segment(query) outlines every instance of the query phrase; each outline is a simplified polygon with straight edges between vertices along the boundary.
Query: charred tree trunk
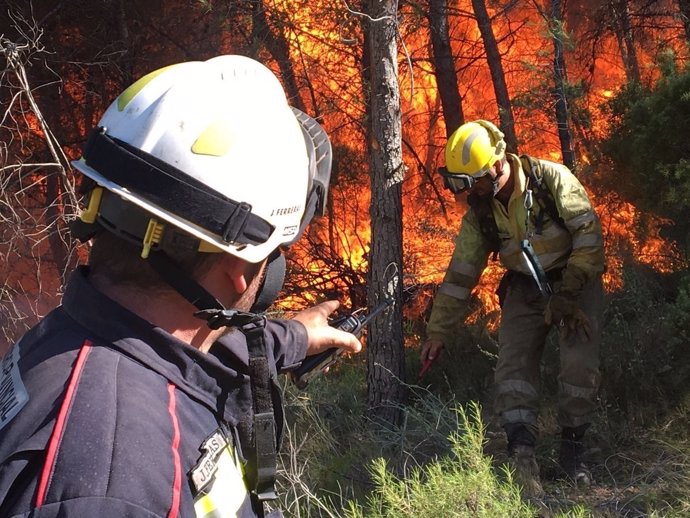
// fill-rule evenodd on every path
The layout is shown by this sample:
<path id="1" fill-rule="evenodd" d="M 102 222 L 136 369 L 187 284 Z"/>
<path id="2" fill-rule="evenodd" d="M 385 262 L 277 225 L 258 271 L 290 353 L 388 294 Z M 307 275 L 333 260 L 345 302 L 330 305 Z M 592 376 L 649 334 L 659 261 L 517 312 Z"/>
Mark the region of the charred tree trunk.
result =
<path id="1" fill-rule="evenodd" d="M 680 12 L 681 19 L 683 24 L 686 40 L 686 44 L 690 45 L 690 0 L 678 0 L 678 4 Z"/>
<path id="2" fill-rule="evenodd" d="M 491 21 L 486 7 L 485 0 L 472 0 L 473 9 L 475 14 L 486 52 L 499 112 L 499 125 L 504 133 L 508 152 L 518 153 L 517 140 L 514 125 L 514 120 L 510 98 L 507 87 L 498 45 L 492 29 Z"/>
<path id="3" fill-rule="evenodd" d="M 119 0 L 117 7 L 116 17 L 118 24 L 120 36 L 123 45 L 122 52 L 119 59 L 122 63 L 123 76 L 123 80 L 126 85 L 134 83 L 132 66 L 133 62 L 132 55 L 132 48 L 129 28 L 128 23 L 128 13 L 125 4 L 125 0 Z"/>
<path id="4" fill-rule="evenodd" d="M 391 296 L 397 302 L 381 315 L 369 326 L 367 354 L 368 364 L 367 382 L 368 390 L 368 406 L 383 422 L 393 426 L 398 425 L 402 416 L 401 408 L 404 398 L 404 365 L 402 323 L 402 188 L 404 165 L 402 159 L 401 114 L 397 59 L 397 0 L 368 0 L 370 56 L 369 114 L 370 128 L 368 143 L 371 177 L 371 204 L 370 209 L 372 232 L 369 262 L 368 302 L 371 308 Z"/>
<path id="5" fill-rule="evenodd" d="M 628 82 L 635 82 L 639 83 L 641 78 L 630 17 L 630 8 L 628 0 L 618 0 L 613 4 L 614 18 L 614 28 L 616 33 L 623 63 L 625 69 Z"/>
<path id="6" fill-rule="evenodd" d="M 566 83 L 567 79 L 565 59 L 563 53 L 563 39 L 565 35 L 561 0 L 551 0 L 551 31 L 554 47 L 554 106 L 559 138 L 564 165 L 574 172 L 576 166 L 569 121 L 568 101 L 566 91 Z"/>
<path id="7" fill-rule="evenodd" d="M 269 25 L 266 9 L 263 0 L 252 2 L 252 35 L 254 40 L 262 42 L 278 65 L 288 97 L 288 100 L 291 105 L 303 111 L 305 110 L 305 106 L 300 94 L 289 53 L 289 45 L 283 33 L 279 31 L 273 31 Z"/>
<path id="8" fill-rule="evenodd" d="M 429 18 L 433 56 L 433 63 L 435 71 L 437 85 L 442 107 L 446 129 L 446 136 L 449 137 L 464 121 L 461 97 L 459 91 L 454 59 L 452 53 L 448 25 L 448 11 L 447 0 L 429 0 Z"/>

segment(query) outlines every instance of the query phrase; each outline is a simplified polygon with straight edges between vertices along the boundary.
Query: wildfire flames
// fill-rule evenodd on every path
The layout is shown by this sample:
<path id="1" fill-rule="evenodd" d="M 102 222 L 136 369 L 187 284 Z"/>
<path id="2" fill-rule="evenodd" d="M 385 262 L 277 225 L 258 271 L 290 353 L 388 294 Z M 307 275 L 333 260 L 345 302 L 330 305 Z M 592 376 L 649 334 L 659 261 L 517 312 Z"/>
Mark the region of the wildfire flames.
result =
<path id="1" fill-rule="evenodd" d="M 359 17 L 340 2 L 299 0 L 294 2 L 265 2 L 265 8 L 279 23 L 289 49 L 292 66 L 300 78 L 296 87 L 309 112 L 319 118 L 334 144 L 334 167 L 327 218 L 314 223 L 290 253 L 290 278 L 298 279 L 277 307 L 288 312 L 327 298 L 339 298 L 345 307 L 366 305 L 366 276 L 371 235 L 369 216 L 370 198 L 366 142 L 366 86 L 362 71 L 363 34 Z M 446 134 L 431 56 L 429 24 L 413 4 L 404 4 L 399 8 L 399 80 L 402 106 L 405 176 L 403 187 L 403 204 L 405 315 L 410 321 L 423 319 L 450 260 L 458 227 L 466 207 L 457 204 L 445 190 L 435 170 L 442 164 Z M 619 45 L 614 33 L 597 34 L 591 41 L 586 39 L 597 22 L 585 6 L 598 9 L 601 3 L 581 0 L 572 4 L 564 26 L 583 43 L 571 46 L 565 37 L 565 54 L 570 82 L 582 90 L 571 112 L 575 141 L 581 144 L 578 175 L 590 193 L 604 228 L 608 264 L 604 281 L 608 291 L 619 290 L 623 286 L 622 267 L 628 259 L 664 273 L 685 267 L 677 250 L 659 234 L 659 227 L 668 222 L 641 213 L 632 205 L 616 198 L 615 193 L 595 192 L 597 177 L 605 172 L 593 170 L 585 146 L 605 137 L 609 125 L 599 106 L 614 95 L 627 80 Z M 511 96 L 520 152 L 560 162 L 560 144 L 552 112 L 553 56 L 548 24 L 537 4 L 521 2 L 502 12 L 492 12 L 492 25 L 500 50 L 507 86 Z M 465 121 L 480 118 L 497 121 L 497 106 L 484 46 L 470 0 L 451 2 L 450 35 Z M 93 75 L 94 71 L 80 68 L 66 72 L 61 87 L 72 104 L 61 104 L 55 125 L 71 129 L 68 141 L 76 143 L 97 118 L 99 111 L 94 99 L 111 99 L 121 88 L 114 74 Z M 657 68 L 650 66 L 661 45 L 682 47 L 681 28 L 650 30 L 648 40 L 639 49 L 638 58 L 644 81 L 652 81 Z M 498 262 L 489 263 L 475 292 L 485 316 L 499 314 L 495 288 L 503 272 Z M 29 135 L 19 155 L 31 156 L 30 148 L 46 137 L 35 116 L 28 110 L 16 119 L 26 121 L 26 126 L 13 128 L 17 143 Z M 132 65 L 136 76 L 148 71 L 152 62 L 173 62 L 176 49 L 155 39 L 146 41 L 146 61 Z M 226 30 L 209 43 L 215 52 L 236 52 L 242 48 L 241 31 Z M 191 35 L 196 22 L 205 23 L 202 17 L 184 15 L 195 7 L 174 2 L 161 9 L 164 15 L 189 21 Z M 259 57 L 282 77 L 280 65 L 265 51 Z M 76 37 L 81 27 L 64 26 L 64 38 Z M 64 149 L 71 159 L 79 155 L 78 145 Z M 578 119 L 577 109 L 588 114 L 586 122 Z M 36 179 L 49 173 L 37 169 Z M 5 252 L 5 258 L 18 254 Z"/>
<path id="2" fill-rule="evenodd" d="M 445 130 L 440 114 L 440 101 L 434 75 L 428 68 L 407 66 L 418 56 L 427 55 L 429 38 L 427 27 L 422 24 L 404 35 L 406 58 L 400 61 L 400 88 L 404 113 L 403 138 L 412 144 L 404 148 L 407 171 L 403 189 L 404 210 L 405 286 L 413 296 L 406 298 L 405 315 L 412 320 L 422 318 L 428 312 L 435 288 L 441 282 L 453 249 L 453 241 L 466 207 L 456 205 L 449 193 L 444 192 L 435 171 L 442 161 Z M 613 291 L 623 287 L 622 268 L 626 257 L 665 273 L 683 266 L 680 253 L 658 233 L 664 221 L 653 217 L 644 218 L 632 204 L 618 201 L 614 193 L 594 193 L 589 183 L 598 175 L 591 168 L 588 156 L 581 151 L 579 160 L 583 172 L 578 174 L 589 192 L 602 221 L 608 262 L 604 280 L 606 290 Z M 555 161 L 561 161 L 560 148 L 551 113 L 532 109 L 532 91 L 544 92 L 544 82 L 549 81 L 552 55 L 544 50 L 543 32 L 531 30 L 529 37 L 511 38 L 502 48 L 508 86 L 514 98 L 523 101 L 515 106 L 516 126 L 519 130 L 520 152 Z M 368 213 L 369 196 L 361 196 L 362 182 L 334 184 L 332 220 L 340 222 L 331 248 L 348 268 L 364 276 L 367 269 L 369 235 L 367 223 L 353 215 Z M 471 65 L 483 51 L 481 36 L 474 19 L 455 19 L 450 35 L 464 41 L 463 51 L 456 51 L 457 69 L 466 73 L 460 77 L 466 121 L 476 118 L 496 119 L 496 106 L 488 67 Z M 571 53 L 570 72 L 573 77 L 587 77 L 589 81 L 583 103 L 593 115 L 586 138 L 600 138 L 606 134 L 608 125 L 598 106 L 612 96 L 625 79 L 617 42 L 613 36 L 601 41 L 601 59 L 592 64 L 576 53 Z M 482 302 L 481 314 L 489 316 L 489 328 L 496 328 L 499 308 L 495 290 L 504 271 L 498 262 L 490 262 L 473 294 Z M 508 30 L 511 20 L 543 27 L 545 22 L 535 10 L 524 8 L 505 15 L 505 24 L 498 20 L 494 27 L 499 41 Z M 341 124 L 340 116 L 324 116 L 326 129 L 337 128 L 332 136 L 354 144 L 360 140 Z M 297 248 L 295 262 L 312 265 L 315 273 L 323 263 L 311 262 L 309 249 Z M 283 300 L 283 308 L 300 307 L 309 296 L 297 295 Z M 319 278 L 318 284 L 339 287 L 338 273 L 334 271 Z M 349 293 L 340 289 L 339 297 L 346 306 L 353 303 Z M 348 101 L 351 116 L 357 117 L 362 106 Z M 471 1 L 459 1 L 459 11 L 472 12 Z M 584 20 L 568 20 L 574 30 L 583 29 Z M 327 243 L 334 237 L 321 232 L 321 237 Z M 640 59 L 651 62 L 651 56 L 641 52 Z M 428 184 L 431 176 L 435 184 L 434 190 Z M 479 318 L 477 313 L 468 320 Z"/>

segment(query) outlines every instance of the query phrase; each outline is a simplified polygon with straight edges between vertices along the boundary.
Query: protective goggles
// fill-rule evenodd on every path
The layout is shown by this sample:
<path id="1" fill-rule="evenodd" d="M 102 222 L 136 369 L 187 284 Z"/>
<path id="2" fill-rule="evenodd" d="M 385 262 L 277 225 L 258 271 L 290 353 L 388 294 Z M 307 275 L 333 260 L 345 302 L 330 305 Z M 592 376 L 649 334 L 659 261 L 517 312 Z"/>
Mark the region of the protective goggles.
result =
<path id="1" fill-rule="evenodd" d="M 446 167 L 440 167 L 438 170 L 439 174 L 444 178 L 444 186 L 454 194 L 458 194 L 466 191 L 472 188 L 479 179 L 489 173 L 489 169 L 484 169 L 474 176 L 460 173 L 452 173 L 448 171 Z"/>

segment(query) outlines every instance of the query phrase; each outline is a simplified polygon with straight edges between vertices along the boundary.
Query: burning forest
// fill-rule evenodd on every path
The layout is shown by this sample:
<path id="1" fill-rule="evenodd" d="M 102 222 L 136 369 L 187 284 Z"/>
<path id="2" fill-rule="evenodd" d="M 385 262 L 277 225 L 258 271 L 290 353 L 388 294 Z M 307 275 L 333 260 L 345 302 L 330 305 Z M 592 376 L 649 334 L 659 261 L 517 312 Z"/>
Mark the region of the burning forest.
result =
<path id="1" fill-rule="evenodd" d="M 7 324 L 28 317 L 35 310 L 43 314 L 59 293 L 61 278 L 77 258 L 64 234 L 64 220 L 74 215 L 78 187 L 66 162 L 80 155 L 80 137 L 121 85 L 136 78 L 143 63 L 176 61 L 194 47 L 200 59 L 210 52 L 253 52 L 281 73 L 293 104 L 314 114 L 329 132 L 335 148 L 334 173 L 326 220 L 312 226 L 304 242 L 290 252 L 296 279 L 281 302 L 282 309 L 294 309 L 323 296 L 337 296 L 343 303 L 366 304 L 366 276 L 371 239 L 369 207 L 372 203 L 367 158 L 367 85 L 364 23 L 368 16 L 341 2 L 257 4 L 258 13 L 236 2 L 226 11 L 213 5 L 165 6 L 130 6 L 125 2 L 117 15 L 102 17 L 101 6 L 76 17 L 67 3 L 42 25 L 30 13 L 9 9 L 3 31 L 3 52 L 7 65 L 3 73 L 3 167 L 7 213 L 3 254 L 7 260 L 5 293 L 26 292 L 28 299 L 13 309 L 10 299 L 5 299 Z M 621 286 L 620 268 L 626 256 L 664 273 L 685 268 L 685 253 L 658 231 L 674 222 L 621 197 L 610 185 L 619 181 L 596 145 L 611 129 L 603 105 L 632 78 L 650 86 L 659 78 L 661 55 L 670 53 L 679 68 L 686 54 L 681 12 L 671 2 L 639 7 L 628 34 L 617 26 L 615 4 L 570 2 L 558 21 L 545 3 L 511 2 L 494 6 L 490 19 L 500 57 L 517 140 L 515 151 L 558 161 L 564 156 L 554 112 L 557 101 L 553 75 L 553 41 L 560 41 L 567 66 L 568 124 L 576 172 L 589 186 L 607 233 L 609 265 L 606 284 L 610 290 Z M 401 4 L 398 15 L 400 45 L 399 74 L 405 172 L 402 187 L 405 292 L 413 297 L 406 311 L 411 319 L 423 317 L 425 292 L 441 281 L 459 222 L 466 208 L 456 203 L 435 171 L 443 162 L 442 151 L 447 128 L 433 38 L 433 1 L 426 12 Z M 463 119 L 498 119 L 494 82 L 471 1 L 449 5 L 443 13 Z M 489 286 L 477 294 L 489 311 L 495 303 Z M 80 26 L 80 19 L 101 18 L 101 23 L 90 29 Z M 111 42 L 105 50 L 88 46 L 95 37 Z M 157 20 L 166 31 L 163 37 L 143 20 Z M 485 275 L 498 278 L 497 265 L 490 265 Z M 43 306 L 38 293 L 52 301 Z"/>
<path id="2" fill-rule="evenodd" d="M 584 184 L 602 223 L 606 255 L 607 343 L 602 401 L 609 418 L 635 424 L 656 419 L 660 399 L 667 408 L 690 393 L 679 388 L 690 379 L 687 354 L 688 262 L 690 235 L 686 211 L 690 197 L 690 71 L 690 10 L 684 1 L 596 0 L 478 0 L 350 3 L 341 0 L 93 2 L 8 2 L 0 16 L 0 109 L 0 197 L 2 274 L 0 357 L 25 331 L 58 304 L 71 270 L 88 257 L 88 246 L 75 243 L 68 229 L 79 210 L 80 181 L 69 164 L 80 156 L 86 134 L 116 95 L 146 72 L 173 63 L 206 59 L 219 54 L 243 54 L 265 63 L 281 80 L 291 105 L 313 116 L 329 134 L 333 148 L 333 170 L 325 217 L 315 221 L 287 252 L 288 279 L 270 315 L 289 315 L 317 302 L 337 298 L 344 309 L 375 306 L 384 292 L 398 299 L 395 308 L 370 332 L 357 367 L 385 365 L 385 373 L 369 372 L 368 384 L 383 380 L 383 396 L 368 394 L 370 405 L 378 397 L 400 399 L 419 368 L 416 352 L 423 341 L 433 298 L 448 268 L 460 222 L 469 207 L 446 190 L 437 169 L 444 165 L 444 147 L 449 134 L 464 122 L 479 119 L 492 120 L 504 130 L 509 151 L 566 164 Z M 465 320 L 476 341 L 494 343 L 500 317 L 496 288 L 505 270 L 498 261 L 490 261 L 472 295 L 475 310 Z M 266 152 L 271 153 L 271 131 L 266 127 Z M 394 154 L 387 140 L 399 132 Z M 391 169 L 384 164 L 399 155 L 401 162 Z M 654 417 L 641 417 L 642 410 L 655 407 Z M 635 378 L 652 376 L 634 388 Z M 383 49 L 381 35 L 392 35 Z M 389 72 L 384 85 L 379 71 Z"/>

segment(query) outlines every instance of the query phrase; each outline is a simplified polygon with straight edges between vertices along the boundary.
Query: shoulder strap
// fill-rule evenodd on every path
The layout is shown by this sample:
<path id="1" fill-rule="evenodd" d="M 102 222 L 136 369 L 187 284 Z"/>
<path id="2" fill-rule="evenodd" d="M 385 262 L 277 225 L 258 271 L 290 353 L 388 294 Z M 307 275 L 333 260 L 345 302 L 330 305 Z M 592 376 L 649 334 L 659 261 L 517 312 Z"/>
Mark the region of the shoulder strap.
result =
<path id="1" fill-rule="evenodd" d="M 492 252 L 492 260 L 496 260 L 500 249 L 501 242 L 499 236 L 498 228 L 494 217 L 489 198 L 477 196 L 476 194 L 472 193 L 468 195 L 468 203 L 476 215 L 482 234 L 489 245 L 490 252 Z"/>
<path id="2" fill-rule="evenodd" d="M 528 155 L 522 154 L 520 158 L 523 169 L 527 175 L 527 188 L 532 188 L 535 197 L 540 208 L 540 213 L 536 216 L 535 227 L 535 233 L 540 234 L 542 233 L 544 214 L 548 214 L 551 219 L 564 228 L 566 228 L 564 221 L 558 211 L 553 194 L 546 183 L 543 179 L 542 171 L 540 161 Z"/>
<path id="3" fill-rule="evenodd" d="M 279 446 L 282 423 L 282 410 L 279 402 L 275 401 L 273 391 L 274 375 L 270 366 L 265 338 L 265 317 L 240 328 L 247 338 L 249 357 L 249 372 L 252 395 L 253 416 L 250 421 L 243 421 L 238 426 L 240 434 L 243 438 L 245 455 L 247 460 L 246 472 L 248 485 L 255 510 L 261 517 L 265 511 L 263 503 L 277 498 L 275 484 L 277 465 L 277 453 Z"/>

